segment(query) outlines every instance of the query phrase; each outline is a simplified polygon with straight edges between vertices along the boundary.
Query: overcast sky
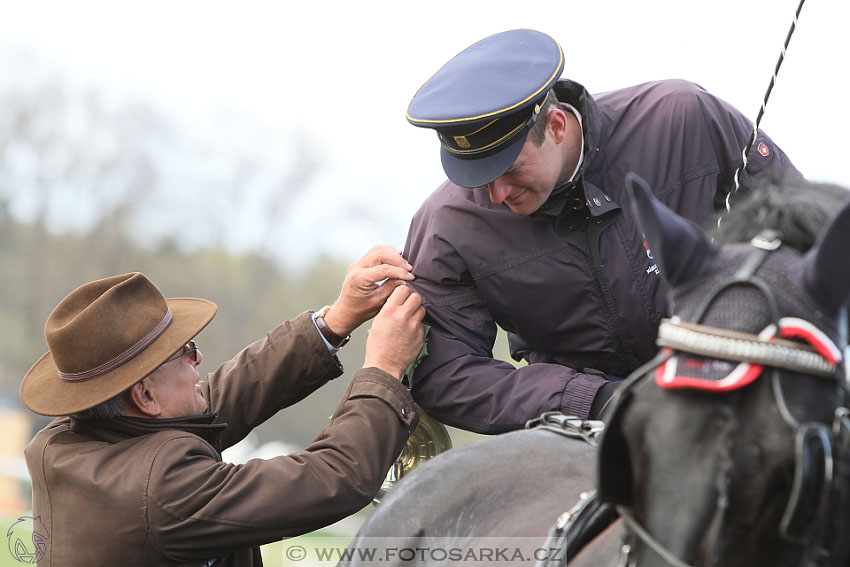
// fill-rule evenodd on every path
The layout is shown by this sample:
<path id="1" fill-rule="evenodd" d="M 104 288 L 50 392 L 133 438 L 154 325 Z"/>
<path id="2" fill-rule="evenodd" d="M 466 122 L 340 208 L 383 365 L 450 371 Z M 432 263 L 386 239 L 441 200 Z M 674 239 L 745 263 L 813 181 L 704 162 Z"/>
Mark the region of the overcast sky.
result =
<path id="1" fill-rule="evenodd" d="M 598 92 L 656 79 L 683 78 L 695 81 L 755 118 L 799 0 L 642 0 L 541 1 L 525 2 L 457 0 L 346 2 L 306 2 L 246 0 L 234 2 L 184 0 L 37 2 L 0 0 L 0 50 L 7 54 L 33 54 L 54 66 L 74 83 L 100 89 L 115 97 L 146 101 L 206 136 L 220 136 L 227 121 L 259 125 L 285 138 L 297 130 L 307 132 L 324 163 L 321 179 L 302 211 L 319 213 L 330 207 L 346 210 L 368 205 L 392 219 L 379 227 L 359 226 L 350 218 L 326 239 L 345 240 L 357 248 L 379 241 L 402 247 L 411 214 L 442 179 L 435 134 L 407 125 L 403 114 L 416 89 L 450 57 L 486 35 L 518 27 L 534 28 L 554 36 L 565 47 L 565 75 Z M 847 99 L 850 5 L 846 0 L 807 0 L 762 125 L 809 178 L 850 184 Z M 0 69 L 2 83 L 15 83 L 7 69 Z"/>

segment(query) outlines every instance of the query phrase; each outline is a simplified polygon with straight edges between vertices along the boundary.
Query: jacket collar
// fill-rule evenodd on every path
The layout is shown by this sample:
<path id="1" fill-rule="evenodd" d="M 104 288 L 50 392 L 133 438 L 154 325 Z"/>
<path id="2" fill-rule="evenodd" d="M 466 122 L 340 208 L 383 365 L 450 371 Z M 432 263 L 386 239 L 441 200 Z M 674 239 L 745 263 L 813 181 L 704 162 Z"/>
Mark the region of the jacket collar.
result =
<path id="1" fill-rule="evenodd" d="M 99 440 L 111 443 L 115 443 L 128 439 L 156 433 L 161 431 L 174 430 L 196 434 L 220 451 L 220 435 L 227 426 L 227 423 L 212 423 L 217 417 L 217 413 L 206 413 L 188 417 L 164 419 L 155 419 L 124 416 L 108 420 L 90 421 L 82 421 L 71 418 L 70 427 L 71 431 Z"/>
<path id="2" fill-rule="evenodd" d="M 598 188 L 585 180 L 589 177 L 594 178 L 597 171 L 601 170 L 603 159 L 601 155 L 601 140 L 603 136 L 604 119 L 592 95 L 580 84 L 573 81 L 561 79 L 553 89 L 558 100 L 572 105 L 582 114 L 582 133 L 584 140 L 585 154 L 578 171 L 572 181 L 555 187 L 546 202 L 533 214 L 556 218 L 561 216 L 568 204 L 573 211 L 578 203 L 591 204 L 587 216 L 598 216 L 620 207 Z"/>

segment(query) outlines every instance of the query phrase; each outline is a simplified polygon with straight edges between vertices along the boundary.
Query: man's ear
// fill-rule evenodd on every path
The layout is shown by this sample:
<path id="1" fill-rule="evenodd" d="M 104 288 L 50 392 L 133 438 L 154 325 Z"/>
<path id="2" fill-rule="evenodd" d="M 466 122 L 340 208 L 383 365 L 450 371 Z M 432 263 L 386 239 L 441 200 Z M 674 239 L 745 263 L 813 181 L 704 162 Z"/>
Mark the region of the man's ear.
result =
<path id="1" fill-rule="evenodd" d="M 150 380 L 145 378 L 131 387 L 128 392 L 127 410 L 126 414 L 138 417 L 157 417 L 163 412 L 158 402 L 155 391 Z"/>
<path id="2" fill-rule="evenodd" d="M 552 138 L 556 145 L 560 144 L 565 140 L 567 129 L 567 121 L 568 119 L 565 111 L 554 104 L 549 110 L 546 120 L 546 134 Z"/>

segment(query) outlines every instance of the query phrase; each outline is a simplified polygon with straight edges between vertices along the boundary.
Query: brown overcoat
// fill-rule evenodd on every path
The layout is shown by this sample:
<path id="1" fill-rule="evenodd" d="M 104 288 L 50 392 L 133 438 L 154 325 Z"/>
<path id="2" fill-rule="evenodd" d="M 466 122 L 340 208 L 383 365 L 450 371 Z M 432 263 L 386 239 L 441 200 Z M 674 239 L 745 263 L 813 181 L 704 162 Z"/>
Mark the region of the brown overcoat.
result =
<path id="1" fill-rule="evenodd" d="M 369 503 L 418 419 L 410 395 L 397 379 L 375 368 L 357 370 L 330 422 L 305 450 L 267 460 L 253 459 L 240 466 L 221 462 L 221 450 L 242 440 L 252 429 L 281 409 L 296 403 L 343 371 L 336 358 L 331 355 L 306 312 L 269 332 L 267 337 L 252 344 L 201 382 L 209 413 L 181 419 L 158 420 L 124 417 L 109 421 L 83 422 L 66 417 L 55 420 L 32 439 L 25 452 L 33 486 L 33 516 L 39 517 L 49 535 L 45 554 L 38 565 L 61 567 L 198 565 L 261 566 L 259 545 L 320 528 L 353 513 Z"/>

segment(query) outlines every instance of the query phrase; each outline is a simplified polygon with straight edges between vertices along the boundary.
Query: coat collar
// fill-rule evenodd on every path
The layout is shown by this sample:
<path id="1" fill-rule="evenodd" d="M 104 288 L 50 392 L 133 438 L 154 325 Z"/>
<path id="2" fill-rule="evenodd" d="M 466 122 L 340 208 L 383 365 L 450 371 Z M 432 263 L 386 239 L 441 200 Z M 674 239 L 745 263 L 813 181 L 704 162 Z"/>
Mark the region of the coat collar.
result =
<path id="1" fill-rule="evenodd" d="M 115 443 L 129 439 L 168 430 L 174 430 L 192 433 L 199 436 L 220 451 L 220 435 L 227 426 L 227 423 L 212 423 L 217 417 L 217 413 L 206 413 L 188 417 L 164 419 L 155 419 L 124 416 L 108 420 L 90 421 L 83 421 L 71 418 L 70 425 L 71 431 L 99 440 L 111 443 Z"/>
<path id="2" fill-rule="evenodd" d="M 569 202 L 571 209 L 575 206 L 575 199 L 589 207 L 586 216 L 599 216 L 621 207 L 600 189 L 586 180 L 596 177 L 594 173 L 602 169 L 601 143 L 604 127 L 604 118 L 591 94 L 581 84 L 568 80 L 559 80 L 554 89 L 558 100 L 572 105 L 582 114 L 582 132 L 585 150 L 584 157 L 577 173 L 572 181 L 555 187 L 547 201 L 533 214 L 559 218 Z"/>

